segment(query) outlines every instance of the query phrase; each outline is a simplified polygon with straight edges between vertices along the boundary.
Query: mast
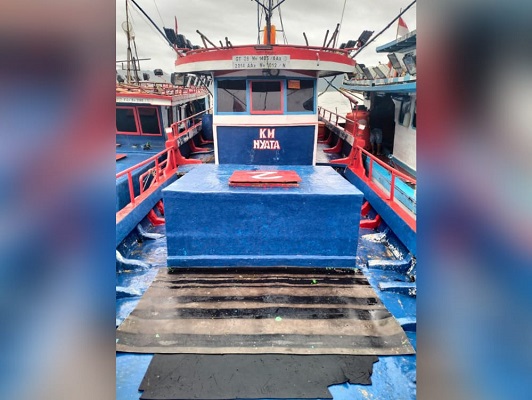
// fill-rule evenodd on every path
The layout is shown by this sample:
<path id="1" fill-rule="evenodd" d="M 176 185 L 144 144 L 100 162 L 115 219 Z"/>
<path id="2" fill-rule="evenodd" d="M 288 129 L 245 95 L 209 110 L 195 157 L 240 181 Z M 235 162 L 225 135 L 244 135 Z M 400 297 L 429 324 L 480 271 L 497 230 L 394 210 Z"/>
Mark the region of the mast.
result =
<path id="1" fill-rule="evenodd" d="M 126 10 L 126 25 L 127 45 L 128 45 L 127 50 L 127 71 L 126 80 L 129 85 L 131 82 L 131 45 L 130 43 L 131 41 L 129 25 L 129 17 L 128 4 L 128 0 L 125 0 Z"/>
<path id="2" fill-rule="evenodd" d="M 269 0 L 268 3 L 268 8 L 266 14 L 266 20 L 267 38 L 267 45 L 271 45 L 271 27 L 272 7 L 272 0 Z"/>
<path id="3" fill-rule="evenodd" d="M 261 1 L 257 0 L 254 0 L 265 10 L 266 28 L 267 32 L 266 33 L 266 41 L 267 41 L 266 45 L 271 45 L 271 20 L 273 13 L 274 10 L 282 4 L 285 0 L 280 0 L 274 7 L 273 4 L 273 0 L 268 0 L 268 6 L 265 6 Z M 260 35 L 259 33 L 259 37 L 260 39 Z"/>

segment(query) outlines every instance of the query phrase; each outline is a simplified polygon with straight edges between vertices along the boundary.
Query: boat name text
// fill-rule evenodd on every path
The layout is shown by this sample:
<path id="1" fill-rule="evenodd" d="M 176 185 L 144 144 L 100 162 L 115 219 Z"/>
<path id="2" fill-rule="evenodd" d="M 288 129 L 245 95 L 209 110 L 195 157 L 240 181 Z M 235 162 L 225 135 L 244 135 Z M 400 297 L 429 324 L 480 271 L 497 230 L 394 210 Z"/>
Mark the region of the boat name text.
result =
<path id="1" fill-rule="evenodd" d="M 278 140 L 275 140 L 275 128 L 259 128 L 259 139 L 253 140 L 253 150 L 281 150 L 280 145 Z"/>

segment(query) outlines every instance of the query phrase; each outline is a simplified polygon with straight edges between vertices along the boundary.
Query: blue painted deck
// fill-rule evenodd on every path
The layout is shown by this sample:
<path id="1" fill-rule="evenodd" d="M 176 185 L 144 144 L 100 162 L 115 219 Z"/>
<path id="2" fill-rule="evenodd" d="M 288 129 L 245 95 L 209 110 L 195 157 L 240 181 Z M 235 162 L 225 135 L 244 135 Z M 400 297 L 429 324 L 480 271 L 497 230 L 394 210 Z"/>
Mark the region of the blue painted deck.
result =
<path id="1" fill-rule="evenodd" d="M 390 400 L 412 400 L 416 398 L 416 355 L 409 356 L 395 356 L 379 357 L 379 361 L 375 363 L 372 378 L 372 385 L 367 386 L 346 384 L 335 385 L 329 387 L 334 400 L 365 400 L 369 399 Z M 367 260 L 384 259 L 395 259 L 384 244 L 366 240 L 364 235 L 376 233 L 372 230 L 360 229 L 356 264 L 363 272 L 381 300 L 392 314 L 397 318 L 405 318 L 416 319 L 416 298 L 407 295 L 390 292 L 383 292 L 378 289 L 378 283 L 385 282 L 405 281 L 405 275 L 392 270 L 386 270 L 367 268 Z M 147 289 L 160 267 L 165 267 L 166 261 L 165 237 L 152 241 L 146 241 L 124 253 L 125 257 L 148 260 L 153 266 L 151 269 L 117 273 L 116 286 L 128 287 L 141 294 Z M 118 353 L 116 357 L 116 399 L 121 400 L 138 400 L 142 393 L 137 390 L 152 358 L 152 355 Z M 137 295 L 118 299 L 116 305 L 117 323 L 121 322 L 133 310 L 141 296 Z M 417 336 L 415 331 L 407 331 L 407 336 L 415 349 Z M 155 232 L 165 233 L 164 226 L 150 229 Z M 400 249 L 402 255 L 406 255 L 406 249 Z"/>
<path id="2" fill-rule="evenodd" d="M 116 172 L 117 174 L 122 171 L 139 163 L 143 161 L 156 154 L 160 150 L 144 151 L 134 151 L 123 149 L 119 146 L 116 150 L 116 154 L 125 154 L 126 157 L 116 161 Z"/>
<path id="3" fill-rule="evenodd" d="M 256 167 L 237 165 L 199 165 L 179 180 L 163 190 L 168 236 L 168 266 L 237 266 L 241 265 L 264 266 L 288 265 L 297 266 L 335 266 L 354 267 L 358 240 L 357 230 L 362 202 L 362 193 L 329 167 L 295 166 L 285 166 L 259 167 L 270 170 L 295 170 L 303 180 L 299 187 L 275 188 L 231 187 L 227 183 L 234 170 L 256 170 Z"/>

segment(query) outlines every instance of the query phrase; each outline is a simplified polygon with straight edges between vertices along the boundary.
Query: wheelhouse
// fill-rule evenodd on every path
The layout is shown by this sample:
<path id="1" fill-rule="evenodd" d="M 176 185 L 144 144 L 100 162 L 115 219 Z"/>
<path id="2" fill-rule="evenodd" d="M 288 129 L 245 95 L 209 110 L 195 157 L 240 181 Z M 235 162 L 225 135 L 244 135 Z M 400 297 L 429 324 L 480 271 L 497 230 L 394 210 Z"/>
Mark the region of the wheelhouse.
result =
<path id="1" fill-rule="evenodd" d="M 214 82 L 213 130 L 215 146 L 215 163 L 220 164 L 268 165 L 316 165 L 316 160 L 318 125 L 317 78 L 354 70 L 354 61 L 346 57 L 344 51 L 337 49 L 305 49 L 294 46 L 280 46 L 257 45 L 214 49 L 204 49 L 192 51 L 176 61 L 176 73 L 210 73 Z"/>

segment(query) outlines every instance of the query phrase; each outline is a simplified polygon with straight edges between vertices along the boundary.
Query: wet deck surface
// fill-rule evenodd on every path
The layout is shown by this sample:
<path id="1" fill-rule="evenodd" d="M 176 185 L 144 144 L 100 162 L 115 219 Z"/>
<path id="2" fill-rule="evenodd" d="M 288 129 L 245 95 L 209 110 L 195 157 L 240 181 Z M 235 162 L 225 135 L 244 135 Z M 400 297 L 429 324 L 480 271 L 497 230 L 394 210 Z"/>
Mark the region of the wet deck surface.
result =
<path id="1" fill-rule="evenodd" d="M 368 399 L 416 399 L 416 355 L 411 355 L 380 357 L 373 370 L 372 386 L 345 384 L 329 386 L 329 390 L 335 400 Z M 125 271 L 117 274 L 117 286 L 131 287 L 138 290 L 139 295 L 124 297 L 117 300 L 117 325 L 134 309 L 140 298 L 140 293 L 144 292 L 155 277 L 160 267 L 164 267 L 166 262 L 165 237 L 152 241 L 145 241 L 141 245 L 130 248 L 130 253 L 124 253 L 128 257 L 145 259 L 154 266 L 147 270 Z M 394 259 L 401 256 L 401 250 L 397 251 L 395 246 L 380 241 L 368 240 L 374 238 L 375 230 L 360 229 L 359 247 L 357 257 L 357 264 L 373 288 L 377 288 L 378 283 L 384 281 L 404 281 L 406 276 L 391 270 L 367 269 L 367 260 Z M 117 353 L 116 363 L 117 399 L 139 399 L 141 393 L 138 389 L 152 359 L 152 354 Z M 416 297 L 389 292 L 382 292 L 377 289 L 376 293 L 379 299 L 396 318 L 416 316 Z M 416 349 L 416 332 L 405 332 L 410 344 Z M 164 234 L 164 226 L 151 229 Z"/>
<path id="2" fill-rule="evenodd" d="M 413 350 L 400 327 L 381 302 L 363 274 L 355 270 L 327 268 L 277 268 L 273 269 L 235 268 L 177 270 L 173 274 L 162 268 L 134 310 L 117 331 L 117 351 L 151 353 L 251 354 L 326 354 L 381 355 L 412 354 Z"/>

